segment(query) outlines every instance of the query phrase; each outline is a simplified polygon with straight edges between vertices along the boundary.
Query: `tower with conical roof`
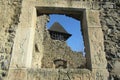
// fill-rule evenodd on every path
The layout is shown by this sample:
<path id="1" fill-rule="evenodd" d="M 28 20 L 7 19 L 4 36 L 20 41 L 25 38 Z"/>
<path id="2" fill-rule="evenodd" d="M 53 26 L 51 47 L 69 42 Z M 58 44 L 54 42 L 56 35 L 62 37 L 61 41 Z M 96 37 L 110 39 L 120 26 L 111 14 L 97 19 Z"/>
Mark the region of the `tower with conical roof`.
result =
<path id="1" fill-rule="evenodd" d="M 65 41 L 72 35 L 70 34 L 64 29 L 62 25 L 57 22 L 56 22 L 49 28 L 51 29 L 48 29 L 49 32 L 52 39 L 56 40 Z"/>

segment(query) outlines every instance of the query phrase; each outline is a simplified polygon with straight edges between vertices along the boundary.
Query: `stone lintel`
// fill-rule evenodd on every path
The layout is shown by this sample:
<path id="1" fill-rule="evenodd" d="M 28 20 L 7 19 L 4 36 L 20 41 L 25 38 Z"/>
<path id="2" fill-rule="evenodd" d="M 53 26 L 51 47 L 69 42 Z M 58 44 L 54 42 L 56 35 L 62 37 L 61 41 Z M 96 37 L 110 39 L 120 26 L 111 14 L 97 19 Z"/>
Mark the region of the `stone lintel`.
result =
<path id="1" fill-rule="evenodd" d="M 36 1 L 32 0 L 30 1 L 26 1 L 33 5 L 34 3 L 34 6 L 38 7 L 37 6 L 41 7 L 39 6 L 44 7 L 65 7 L 63 8 L 67 7 L 72 8 L 76 8 L 87 9 L 90 10 L 88 9 L 93 9 L 97 10 L 100 9 L 99 2 L 95 2 L 85 1 L 75 1 L 65 0 L 67 1 L 63 0 L 58 0 L 60 1 L 56 0 L 50 0 L 52 1 L 44 0 L 40 0 Z"/>

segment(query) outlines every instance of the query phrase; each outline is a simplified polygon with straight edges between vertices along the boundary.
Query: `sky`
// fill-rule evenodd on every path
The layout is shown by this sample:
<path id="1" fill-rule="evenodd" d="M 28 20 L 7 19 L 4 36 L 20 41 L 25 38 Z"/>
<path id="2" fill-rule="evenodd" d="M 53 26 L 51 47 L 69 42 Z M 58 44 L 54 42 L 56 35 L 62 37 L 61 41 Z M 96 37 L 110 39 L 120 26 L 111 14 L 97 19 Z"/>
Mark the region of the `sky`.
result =
<path id="1" fill-rule="evenodd" d="M 47 25 L 47 28 L 50 28 L 54 22 L 59 22 L 64 28 L 68 33 L 72 34 L 72 36 L 66 41 L 68 46 L 70 46 L 73 51 L 82 52 L 84 52 L 84 44 L 82 35 L 81 30 L 80 21 L 77 20 L 71 17 L 70 17 L 63 15 L 54 14 L 50 15 L 50 20 Z"/>

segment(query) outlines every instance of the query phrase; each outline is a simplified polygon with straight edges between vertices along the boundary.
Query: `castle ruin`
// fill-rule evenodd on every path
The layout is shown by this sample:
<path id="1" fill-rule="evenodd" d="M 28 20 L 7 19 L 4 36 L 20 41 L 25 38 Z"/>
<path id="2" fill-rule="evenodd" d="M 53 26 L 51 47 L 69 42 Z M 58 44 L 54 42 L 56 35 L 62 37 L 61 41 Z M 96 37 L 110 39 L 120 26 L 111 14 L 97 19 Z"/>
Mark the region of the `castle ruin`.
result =
<path id="1" fill-rule="evenodd" d="M 0 0 L 0 37 L 0 80 L 119 80 L 120 78 L 120 69 L 119 71 L 120 63 L 120 0 L 9 0 L 3 1 L 5 0 Z M 63 14 L 78 20 L 82 22 L 82 30 L 84 41 L 85 47 L 86 57 L 79 55 L 71 50 L 64 41 L 55 40 L 51 40 L 49 32 L 46 28 L 46 24 L 49 20 L 49 14 Z M 62 69 L 57 67 L 62 66 Z M 79 67 L 84 64 L 84 67 Z"/>

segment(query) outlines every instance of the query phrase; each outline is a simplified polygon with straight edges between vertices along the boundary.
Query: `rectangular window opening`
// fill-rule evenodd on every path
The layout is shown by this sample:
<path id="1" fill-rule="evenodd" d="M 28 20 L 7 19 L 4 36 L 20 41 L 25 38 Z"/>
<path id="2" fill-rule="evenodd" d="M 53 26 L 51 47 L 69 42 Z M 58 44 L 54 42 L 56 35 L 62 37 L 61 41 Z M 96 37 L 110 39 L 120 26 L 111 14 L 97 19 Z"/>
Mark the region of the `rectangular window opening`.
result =
<path id="1" fill-rule="evenodd" d="M 54 67 L 56 66 L 60 66 L 64 64 L 60 64 L 60 63 L 56 65 L 54 62 L 54 61 L 59 60 L 63 60 L 67 62 L 65 65 L 67 66 L 64 68 L 79 69 L 87 68 L 86 63 L 87 65 L 87 63 L 85 55 L 87 54 L 86 51 L 84 50 L 87 50 L 86 48 L 89 48 L 85 46 L 84 45 L 85 42 L 86 43 L 87 40 L 83 42 L 83 46 L 84 46 L 85 48 L 82 52 L 82 55 L 78 55 L 81 54 L 78 50 L 78 53 L 77 51 L 73 51 L 68 47 L 69 48 L 65 49 L 67 47 L 66 44 L 67 41 L 66 40 L 71 36 L 73 35 L 70 33 L 65 32 L 65 31 L 60 28 L 56 28 L 59 30 L 55 31 L 54 32 L 55 27 L 54 29 L 50 29 L 49 30 L 50 26 L 48 28 L 47 22 L 45 25 L 47 26 L 46 29 L 47 35 L 49 32 L 49 37 L 52 38 L 51 40 L 50 39 L 45 41 L 44 43 L 47 43 L 43 45 L 45 50 L 44 52 L 43 50 L 43 58 L 41 58 L 46 60 L 41 60 L 42 65 L 41 63 L 42 68 L 60 68 L 58 67 Z M 84 27 L 82 22 L 83 20 L 83 14 L 84 10 L 82 9 L 78 10 L 80 9 L 76 9 L 68 8 L 70 9 L 62 8 L 50 8 L 46 7 L 42 8 L 37 7 L 37 14 L 38 18 L 40 16 L 47 15 L 45 16 L 50 17 L 52 15 L 61 15 L 70 17 L 75 19 L 79 21 L 81 26 L 78 27 L 81 27 L 81 32 L 83 36 L 84 39 L 82 40 L 84 41 L 85 37 L 84 33 L 85 33 L 83 26 Z M 78 38 L 80 37 L 76 37 L 76 39 Z M 61 30 L 61 32 L 58 31 Z M 73 23 L 68 23 L 71 24 Z M 73 27 L 75 26 L 70 26 Z M 45 46 L 47 45 L 48 47 Z M 58 25 L 57 23 L 56 25 Z M 52 39 L 53 39 L 54 39 L 53 41 Z M 47 63 L 46 61 L 47 59 Z M 48 48 L 49 47 L 51 48 Z M 49 51 L 46 51 L 47 50 Z M 70 50 L 72 51 L 69 51 Z"/>

